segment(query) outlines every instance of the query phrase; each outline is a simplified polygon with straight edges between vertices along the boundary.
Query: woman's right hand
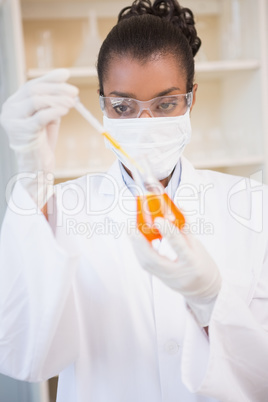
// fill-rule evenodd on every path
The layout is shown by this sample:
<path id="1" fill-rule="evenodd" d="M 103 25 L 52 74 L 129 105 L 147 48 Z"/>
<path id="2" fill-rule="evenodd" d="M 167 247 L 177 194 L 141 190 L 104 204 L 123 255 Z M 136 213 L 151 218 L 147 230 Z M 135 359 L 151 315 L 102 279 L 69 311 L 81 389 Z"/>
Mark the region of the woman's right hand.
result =
<path id="1" fill-rule="evenodd" d="M 42 187 L 41 180 L 46 188 L 46 174 L 53 171 L 54 167 L 54 152 L 56 144 L 60 122 L 60 118 L 68 113 L 70 109 L 74 106 L 76 97 L 78 96 L 78 89 L 66 82 L 70 76 L 68 69 L 56 69 L 41 77 L 30 81 L 25 84 L 13 95 L 4 103 L 0 118 L 0 122 L 7 133 L 10 147 L 15 151 L 18 165 L 19 172 L 35 173 L 36 178 L 31 177 L 22 180 L 22 184 L 26 187 L 32 197 L 37 203 L 40 208 L 44 205 L 49 197 L 45 188 Z M 42 180 L 39 178 L 42 172 Z"/>

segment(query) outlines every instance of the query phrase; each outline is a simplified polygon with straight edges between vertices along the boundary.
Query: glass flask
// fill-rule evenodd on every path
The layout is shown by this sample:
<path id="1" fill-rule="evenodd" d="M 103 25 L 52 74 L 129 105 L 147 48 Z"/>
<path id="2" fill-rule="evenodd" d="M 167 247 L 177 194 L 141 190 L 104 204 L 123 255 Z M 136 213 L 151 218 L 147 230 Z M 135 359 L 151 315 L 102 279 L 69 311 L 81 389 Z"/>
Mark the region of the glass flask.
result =
<path id="1" fill-rule="evenodd" d="M 139 189 L 139 193 L 136 197 L 137 217 L 136 222 L 138 230 L 142 233 L 149 242 L 151 242 L 156 239 L 161 239 L 162 237 L 155 223 L 155 218 L 160 217 L 167 219 L 181 230 L 185 223 L 185 219 L 183 215 L 165 191 L 163 185 L 154 176 L 146 158 L 142 158 L 137 161 L 139 169 L 133 169 L 133 177 Z"/>

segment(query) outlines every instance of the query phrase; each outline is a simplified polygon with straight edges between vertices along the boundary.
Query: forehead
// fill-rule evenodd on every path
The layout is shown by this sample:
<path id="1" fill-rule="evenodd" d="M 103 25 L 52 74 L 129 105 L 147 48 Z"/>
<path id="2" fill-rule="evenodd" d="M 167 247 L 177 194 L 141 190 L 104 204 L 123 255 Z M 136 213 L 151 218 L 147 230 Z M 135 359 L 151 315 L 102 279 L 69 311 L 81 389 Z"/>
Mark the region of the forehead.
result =
<path id="1" fill-rule="evenodd" d="M 145 62 L 125 56 L 113 58 L 109 64 L 108 72 L 104 78 L 103 84 L 104 96 L 111 96 L 115 92 L 119 92 L 143 101 L 154 98 L 160 93 L 170 88 L 178 88 L 177 93 L 186 93 L 186 75 L 179 63 L 172 55 L 163 55 L 149 59 Z"/>

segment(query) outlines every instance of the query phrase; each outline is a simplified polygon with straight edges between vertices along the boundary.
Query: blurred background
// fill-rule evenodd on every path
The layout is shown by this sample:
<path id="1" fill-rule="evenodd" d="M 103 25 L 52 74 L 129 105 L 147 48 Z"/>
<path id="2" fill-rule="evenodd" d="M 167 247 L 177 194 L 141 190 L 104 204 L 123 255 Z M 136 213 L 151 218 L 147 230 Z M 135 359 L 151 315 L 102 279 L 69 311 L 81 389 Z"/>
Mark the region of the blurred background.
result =
<path id="1" fill-rule="evenodd" d="M 197 102 L 191 115 L 193 131 L 191 142 L 184 153 L 197 168 L 210 169 L 248 177 L 256 175 L 268 184 L 268 0 L 182 0 L 180 4 L 193 10 L 196 18 L 198 33 L 202 41 L 202 46 L 196 58 L 196 75 L 195 80 L 198 84 Z M 0 104 L 25 81 L 39 76 L 54 68 L 66 67 L 71 69 L 71 83 L 79 87 L 81 100 L 101 122 L 102 116 L 97 96 L 98 83 L 95 65 L 99 48 L 103 40 L 116 21 L 119 12 L 124 6 L 131 5 L 129 0 L 0 0 Z M 62 121 L 56 152 L 56 183 L 78 177 L 89 172 L 105 171 L 114 160 L 113 154 L 104 147 L 103 138 L 73 109 Z M 42 384 L 26 384 L 0 375 L 0 402 L 55 402 L 57 378 Z M 16 171 L 16 164 L 13 153 L 9 150 L 6 137 L 0 126 L 0 226 L 6 209 L 6 186 Z"/>

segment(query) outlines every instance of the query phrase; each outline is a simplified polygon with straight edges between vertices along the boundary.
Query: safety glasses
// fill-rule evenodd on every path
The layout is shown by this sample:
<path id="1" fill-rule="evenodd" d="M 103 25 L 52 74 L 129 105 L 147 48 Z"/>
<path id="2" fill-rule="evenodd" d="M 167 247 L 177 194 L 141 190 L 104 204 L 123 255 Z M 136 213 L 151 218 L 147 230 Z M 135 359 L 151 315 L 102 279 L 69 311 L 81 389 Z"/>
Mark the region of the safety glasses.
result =
<path id="1" fill-rule="evenodd" d="M 173 95 L 157 97 L 147 101 L 140 101 L 132 98 L 116 97 L 105 97 L 100 94 L 100 105 L 104 115 L 110 118 L 116 119 L 139 118 L 144 110 L 152 117 L 158 117 L 179 116 L 185 114 L 190 108 L 192 104 L 192 100 L 193 96 L 192 92 L 185 94 Z"/>

